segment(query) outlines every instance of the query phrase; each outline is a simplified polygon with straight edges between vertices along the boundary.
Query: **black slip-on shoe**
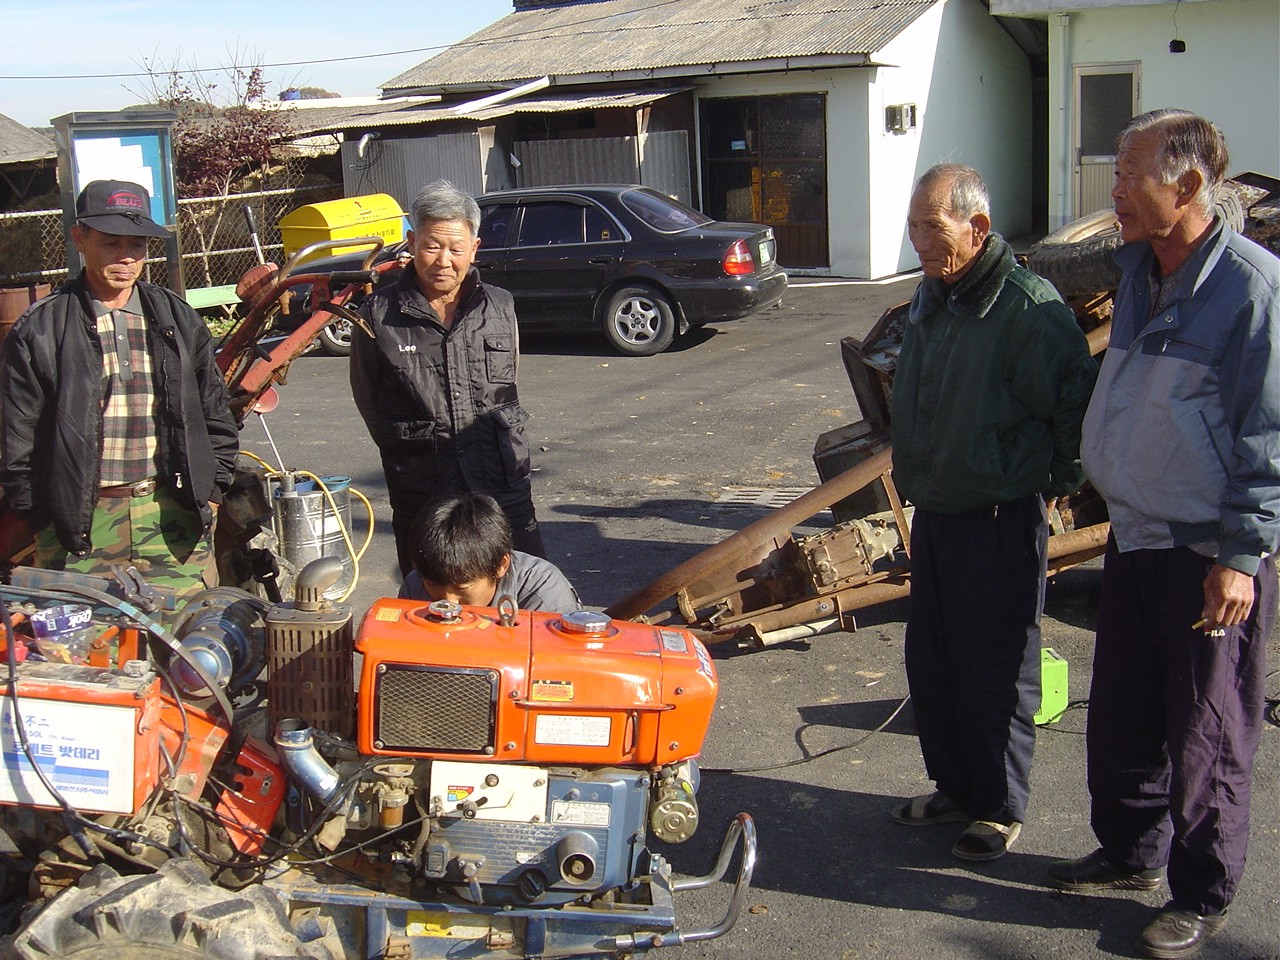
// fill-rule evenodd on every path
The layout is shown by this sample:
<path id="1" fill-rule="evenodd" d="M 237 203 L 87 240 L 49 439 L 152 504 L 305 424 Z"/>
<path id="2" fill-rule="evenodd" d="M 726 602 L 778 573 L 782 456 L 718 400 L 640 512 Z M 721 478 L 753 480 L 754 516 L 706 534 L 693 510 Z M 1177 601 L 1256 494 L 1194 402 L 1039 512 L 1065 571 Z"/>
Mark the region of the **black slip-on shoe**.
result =
<path id="1" fill-rule="evenodd" d="M 1160 885 L 1164 873 L 1163 869 L 1132 870 L 1114 865 L 1105 859 L 1101 848 L 1081 858 L 1053 862 L 1048 869 L 1048 883 L 1055 888 L 1069 892 L 1084 892 L 1110 889 L 1144 891 L 1154 890 Z"/>
<path id="2" fill-rule="evenodd" d="M 1208 939 L 1221 929 L 1225 922 L 1227 913 L 1205 916 L 1169 903 L 1143 930 L 1136 943 L 1136 948 L 1143 956 L 1165 960 L 1175 960 L 1196 954 Z"/>

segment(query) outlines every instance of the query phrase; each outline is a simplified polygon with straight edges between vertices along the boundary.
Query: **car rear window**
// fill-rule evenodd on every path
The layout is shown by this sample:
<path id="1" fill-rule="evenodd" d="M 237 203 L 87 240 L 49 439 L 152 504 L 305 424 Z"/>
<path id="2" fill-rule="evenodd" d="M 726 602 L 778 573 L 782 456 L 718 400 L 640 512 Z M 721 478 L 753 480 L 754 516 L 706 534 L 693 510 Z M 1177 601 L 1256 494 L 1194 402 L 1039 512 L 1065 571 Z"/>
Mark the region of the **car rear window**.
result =
<path id="1" fill-rule="evenodd" d="M 630 190 L 620 195 L 620 202 L 639 219 L 657 231 L 667 233 L 673 233 L 711 222 L 712 218 L 663 195 L 649 190 Z"/>

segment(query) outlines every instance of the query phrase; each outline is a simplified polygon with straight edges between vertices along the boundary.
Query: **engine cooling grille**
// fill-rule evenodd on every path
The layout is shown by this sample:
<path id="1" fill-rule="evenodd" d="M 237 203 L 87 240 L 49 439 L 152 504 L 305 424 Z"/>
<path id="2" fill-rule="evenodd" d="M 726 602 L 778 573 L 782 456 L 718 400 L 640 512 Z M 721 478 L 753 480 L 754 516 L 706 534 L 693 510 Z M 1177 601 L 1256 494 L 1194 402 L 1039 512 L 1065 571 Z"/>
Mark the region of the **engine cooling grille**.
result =
<path id="1" fill-rule="evenodd" d="M 496 671 L 474 668 L 449 668 L 385 663 L 380 665 L 376 696 L 374 739 L 376 748 L 401 753 L 443 752 L 493 754 L 498 682 Z"/>

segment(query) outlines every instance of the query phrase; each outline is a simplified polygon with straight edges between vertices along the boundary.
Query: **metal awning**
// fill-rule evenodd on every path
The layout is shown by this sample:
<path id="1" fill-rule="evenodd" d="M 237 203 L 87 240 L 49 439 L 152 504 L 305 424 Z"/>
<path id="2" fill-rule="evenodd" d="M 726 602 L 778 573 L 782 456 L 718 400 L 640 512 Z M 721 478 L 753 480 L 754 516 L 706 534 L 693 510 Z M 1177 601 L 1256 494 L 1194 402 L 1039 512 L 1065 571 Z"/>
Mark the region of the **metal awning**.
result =
<path id="1" fill-rule="evenodd" d="M 356 108 L 336 108 L 321 115 L 323 108 L 299 111 L 291 118 L 296 136 L 301 137 L 324 133 L 352 130 L 374 130 L 460 120 L 488 121 L 519 113 L 561 113 L 600 109 L 637 108 L 691 89 L 690 85 L 655 89 L 638 89 L 591 93 L 543 94 L 497 104 L 460 113 L 456 111 L 460 105 L 441 106 L 438 102 L 427 105 L 389 105 L 384 108 L 379 105 Z"/>

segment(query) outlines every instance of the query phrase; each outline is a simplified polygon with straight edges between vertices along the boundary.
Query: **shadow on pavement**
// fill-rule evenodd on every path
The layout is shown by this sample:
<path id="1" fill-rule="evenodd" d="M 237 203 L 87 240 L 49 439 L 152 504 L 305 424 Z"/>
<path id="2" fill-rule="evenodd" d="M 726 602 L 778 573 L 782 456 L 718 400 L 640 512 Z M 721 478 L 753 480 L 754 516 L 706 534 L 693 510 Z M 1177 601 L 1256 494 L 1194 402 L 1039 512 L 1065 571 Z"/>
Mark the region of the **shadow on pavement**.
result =
<path id="1" fill-rule="evenodd" d="M 1052 890 L 1043 881 L 1051 857 L 1017 852 L 988 864 L 966 864 L 953 858 L 949 851 L 960 831 L 960 825 L 914 828 L 895 825 L 886 815 L 895 798 L 730 773 L 705 775 L 699 795 L 703 828 L 680 850 L 660 845 L 660 851 L 676 864 L 696 866 L 713 861 L 723 826 L 741 809 L 750 812 L 758 827 L 760 851 L 753 887 L 824 900 L 836 900 L 893 910 L 935 914 L 1003 925 L 1099 931 L 1098 950 L 1132 957 L 1132 938 L 1150 918 L 1165 894 L 1158 892 L 1137 897 L 1071 895 Z M 1025 958 L 1004 927 L 992 931 L 989 945 L 973 950 L 977 935 L 967 944 L 966 955 Z M 945 944 L 939 944 L 935 956 L 947 956 Z"/>

